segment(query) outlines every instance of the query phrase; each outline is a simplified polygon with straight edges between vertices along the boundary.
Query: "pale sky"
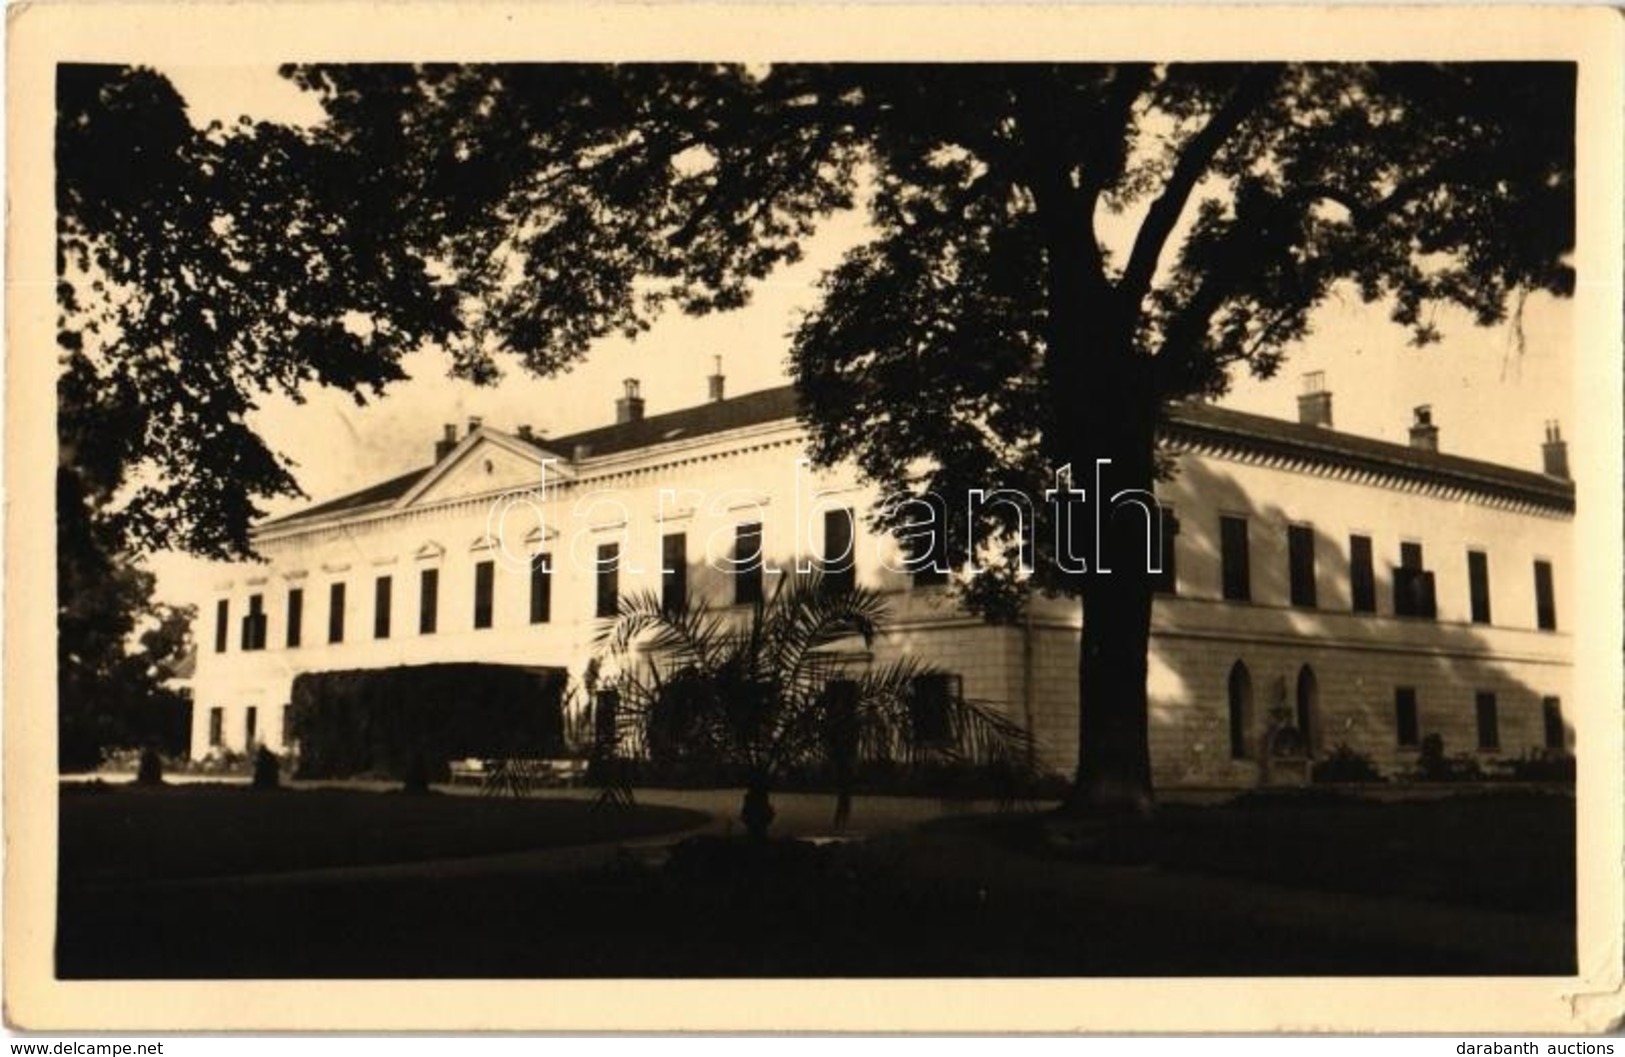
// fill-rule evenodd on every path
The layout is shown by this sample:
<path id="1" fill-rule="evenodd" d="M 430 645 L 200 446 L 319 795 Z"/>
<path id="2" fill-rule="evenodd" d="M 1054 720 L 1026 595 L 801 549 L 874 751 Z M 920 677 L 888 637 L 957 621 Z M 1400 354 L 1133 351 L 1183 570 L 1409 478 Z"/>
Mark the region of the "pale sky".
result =
<path id="1" fill-rule="evenodd" d="M 806 261 L 777 272 L 757 290 L 751 307 L 699 320 L 673 314 L 635 342 L 606 338 L 570 373 L 542 380 L 514 371 L 492 388 L 447 379 L 444 355 L 422 352 L 405 362 L 411 379 L 392 387 L 383 399 L 360 409 L 347 394 L 314 390 L 305 405 L 269 401 L 253 421 L 271 446 L 293 460 L 295 477 L 315 502 L 427 464 L 444 423 L 464 424 L 471 415 L 506 431 L 522 423 L 555 436 L 611 422 L 622 378 L 639 377 L 650 415 L 703 402 L 713 357 L 720 354 L 730 396 L 785 383 L 789 334 L 816 296 L 813 284 L 863 232 L 860 218 L 844 217 L 811 243 Z M 1331 301 L 1315 315 L 1313 332 L 1288 358 L 1279 376 L 1267 382 L 1237 378 L 1226 405 L 1274 417 L 1294 418 L 1303 372 L 1324 370 L 1337 430 L 1405 443 L 1413 405 L 1431 404 L 1442 451 L 1538 471 L 1544 421 L 1571 419 L 1574 354 L 1571 303 L 1532 295 L 1523 314 L 1524 350 L 1519 354 L 1511 326 L 1477 328 L 1466 315 L 1442 309 L 1436 318 L 1445 340 L 1424 350 L 1407 347 L 1407 332 L 1389 322 L 1380 307 Z M 186 99 L 194 123 L 233 122 L 239 114 L 301 123 L 321 119 L 315 103 L 267 69 L 183 67 L 164 70 Z M 277 503 L 273 514 L 299 507 L 302 503 Z"/>

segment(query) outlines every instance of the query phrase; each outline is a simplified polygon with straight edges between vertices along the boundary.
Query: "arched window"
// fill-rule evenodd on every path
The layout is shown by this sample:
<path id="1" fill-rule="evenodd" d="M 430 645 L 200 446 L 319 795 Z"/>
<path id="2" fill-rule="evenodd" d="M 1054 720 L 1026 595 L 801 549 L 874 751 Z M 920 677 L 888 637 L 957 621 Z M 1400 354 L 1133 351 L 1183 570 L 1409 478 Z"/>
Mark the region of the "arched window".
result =
<path id="1" fill-rule="evenodd" d="M 1296 725 L 1302 737 L 1306 753 L 1311 756 L 1317 755 L 1321 741 L 1321 727 L 1318 697 L 1318 681 L 1311 666 L 1304 663 L 1298 674 L 1296 690 Z"/>
<path id="2" fill-rule="evenodd" d="M 1230 671 L 1228 682 L 1228 707 L 1231 757 L 1235 759 L 1246 759 L 1252 757 L 1253 703 L 1253 689 L 1250 674 L 1245 664 L 1238 659 Z"/>

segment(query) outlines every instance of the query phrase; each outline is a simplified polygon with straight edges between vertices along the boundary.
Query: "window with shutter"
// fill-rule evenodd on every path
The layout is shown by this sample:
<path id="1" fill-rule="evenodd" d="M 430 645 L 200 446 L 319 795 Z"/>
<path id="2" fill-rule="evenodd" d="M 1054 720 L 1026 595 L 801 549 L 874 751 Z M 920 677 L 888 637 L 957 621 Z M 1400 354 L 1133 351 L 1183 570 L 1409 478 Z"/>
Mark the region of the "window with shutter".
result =
<path id="1" fill-rule="evenodd" d="M 821 565 L 824 588 L 836 591 L 851 590 L 855 583 L 855 563 L 854 559 L 855 539 L 854 511 L 850 508 L 825 511 L 824 520 L 824 545 Z"/>
<path id="2" fill-rule="evenodd" d="M 1250 564 L 1248 533 L 1248 523 L 1245 518 L 1224 516 L 1220 518 L 1221 536 L 1221 556 L 1223 597 L 1228 600 L 1250 601 Z"/>
<path id="3" fill-rule="evenodd" d="M 477 629 L 488 629 L 493 626 L 494 614 L 494 578 L 495 570 L 493 561 L 480 561 L 475 568 L 475 588 L 473 626 Z"/>
<path id="4" fill-rule="evenodd" d="M 737 526 L 732 573 L 734 588 L 734 603 L 741 605 L 754 605 L 762 600 L 762 525 L 758 523 L 747 523 Z"/>
<path id="5" fill-rule="evenodd" d="M 1316 581 L 1316 570 L 1313 529 L 1306 525 L 1288 525 L 1290 596 L 1291 605 L 1313 609 L 1317 604 Z"/>

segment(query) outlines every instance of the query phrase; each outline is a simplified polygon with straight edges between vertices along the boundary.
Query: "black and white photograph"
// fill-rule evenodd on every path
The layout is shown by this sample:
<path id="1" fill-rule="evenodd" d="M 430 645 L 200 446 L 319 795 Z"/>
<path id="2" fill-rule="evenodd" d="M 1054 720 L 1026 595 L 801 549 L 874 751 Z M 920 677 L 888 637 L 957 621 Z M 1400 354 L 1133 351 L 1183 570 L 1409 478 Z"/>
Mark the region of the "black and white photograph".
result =
<path id="1" fill-rule="evenodd" d="M 1589 139 L 1586 110 L 1618 105 L 1617 54 L 1600 77 L 1584 46 L 1619 27 L 1566 10 L 1522 11 L 1528 49 L 1452 47 L 1436 14 L 1386 14 L 1399 46 L 1328 55 L 1324 35 L 1205 55 L 1185 31 L 1101 49 L 1083 8 L 1048 12 L 1077 35 L 995 48 L 944 12 L 939 53 L 908 35 L 933 9 L 875 12 L 876 46 L 802 47 L 785 12 L 757 11 L 759 35 L 613 53 L 579 27 L 550 39 L 537 7 L 485 52 L 392 33 L 355 56 L 199 31 L 198 46 L 61 48 L 30 76 L 50 125 L 13 150 L 8 177 L 49 195 L 29 226 L 53 267 L 36 277 L 11 231 L 7 693 L 8 873 L 30 856 L 45 880 L 20 940 L 8 882 L 8 989 L 33 968 L 63 995 L 94 984 L 310 985 L 439 981 L 707 982 L 715 1026 L 757 1026 L 741 984 L 891 982 L 985 984 L 1020 1031 L 1019 985 L 1208 980 L 1507 985 L 1540 1023 L 1586 1022 L 1571 995 L 1619 985 L 1618 889 L 1592 908 L 1584 893 L 1619 881 L 1619 245 L 1617 142 Z M 1337 1022 L 1331 998 L 1273 1012 L 1281 1025 Z M 22 782 L 45 837 L 15 842 Z M 1115 41 L 1176 15 L 1115 13 Z M 1403 1004 L 1372 1013 L 1418 1030 Z"/>

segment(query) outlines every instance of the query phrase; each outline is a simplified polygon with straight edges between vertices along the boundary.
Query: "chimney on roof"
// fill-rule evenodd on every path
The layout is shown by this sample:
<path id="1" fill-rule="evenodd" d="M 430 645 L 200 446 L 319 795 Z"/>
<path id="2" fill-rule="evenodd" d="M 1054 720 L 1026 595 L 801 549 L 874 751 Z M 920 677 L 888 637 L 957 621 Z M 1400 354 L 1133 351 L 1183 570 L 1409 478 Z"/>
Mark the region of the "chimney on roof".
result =
<path id="1" fill-rule="evenodd" d="M 468 420 L 468 428 L 467 432 L 469 436 L 478 431 L 482 424 L 482 419 L 478 416 L 470 416 Z"/>
<path id="2" fill-rule="evenodd" d="M 640 421 L 644 418 L 644 401 L 640 394 L 640 384 L 638 379 L 629 378 L 624 380 L 624 396 L 616 400 L 616 424 L 622 424 Z"/>
<path id="3" fill-rule="evenodd" d="M 717 354 L 714 358 L 714 371 L 708 378 L 708 401 L 717 402 L 724 400 L 724 391 L 725 377 L 722 373 L 721 356 Z"/>
<path id="4" fill-rule="evenodd" d="M 1303 391 L 1298 397 L 1299 420 L 1301 424 L 1329 428 L 1333 426 L 1332 411 L 1332 395 L 1325 387 L 1325 376 L 1323 371 L 1314 371 L 1303 374 Z"/>
<path id="5" fill-rule="evenodd" d="M 1410 428 L 1410 443 L 1413 448 L 1433 452 L 1438 452 L 1438 427 L 1433 423 L 1430 405 L 1420 405 L 1414 409 L 1414 421 Z"/>
<path id="6" fill-rule="evenodd" d="M 517 426 L 517 436 L 521 439 L 531 443 L 535 438 L 532 428 L 529 424 L 521 424 Z"/>
<path id="7" fill-rule="evenodd" d="M 1551 420 L 1546 423 L 1545 438 L 1542 448 L 1544 471 L 1546 475 L 1564 480 L 1570 479 L 1566 441 L 1561 437 L 1559 423 L 1555 420 Z"/>
<path id="8" fill-rule="evenodd" d="M 445 458 L 458 444 L 456 424 L 445 424 L 444 429 L 444 437 L 435 443 L 434 452 L 435 461 L 438 462 Z"/>

